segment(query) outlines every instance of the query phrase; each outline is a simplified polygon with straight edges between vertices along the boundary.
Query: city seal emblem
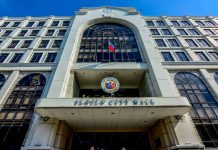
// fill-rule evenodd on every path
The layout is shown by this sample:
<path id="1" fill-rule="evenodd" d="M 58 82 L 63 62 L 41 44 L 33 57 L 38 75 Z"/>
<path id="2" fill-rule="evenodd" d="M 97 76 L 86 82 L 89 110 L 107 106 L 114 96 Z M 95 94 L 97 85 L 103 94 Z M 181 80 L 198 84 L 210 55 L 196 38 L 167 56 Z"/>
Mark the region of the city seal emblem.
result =
<path id="1" fill-rule="evenodd" d="M 116 78 L 112 77 L 107 77 L 103 79 L 101 83 L 101 87 L 103 91 L 107 93 L 112 94 L 118 91 L 119 90 L 120 84 L 118 80 Z"/>

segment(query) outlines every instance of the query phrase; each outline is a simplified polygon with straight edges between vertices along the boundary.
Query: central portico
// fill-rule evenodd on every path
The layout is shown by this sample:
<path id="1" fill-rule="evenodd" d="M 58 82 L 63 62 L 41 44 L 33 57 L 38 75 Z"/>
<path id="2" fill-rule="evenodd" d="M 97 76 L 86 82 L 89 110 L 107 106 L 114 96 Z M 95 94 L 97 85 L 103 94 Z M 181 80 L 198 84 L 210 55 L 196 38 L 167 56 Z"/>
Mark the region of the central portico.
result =
<path id="1" fill-rule="evenodd" d="M 76 132 L 130 132 L 137 131 L 144 132 L 148 130 L 151 126 L 159 120 L 165 118 L 169 116 L 173 116 L 178 119 L 190 110 L 190 105 L 186 98 L 180 97 L 170 97 L 166 98 L 150 97 L 115 98 L 111 97 L 112 98 L 85 98 L 63 99 L 41 99 L 36 107 L 36 111 L 40 116 L 53 118 L 54 117 L 60 120 L 65 120 L 72 129 Z"/>

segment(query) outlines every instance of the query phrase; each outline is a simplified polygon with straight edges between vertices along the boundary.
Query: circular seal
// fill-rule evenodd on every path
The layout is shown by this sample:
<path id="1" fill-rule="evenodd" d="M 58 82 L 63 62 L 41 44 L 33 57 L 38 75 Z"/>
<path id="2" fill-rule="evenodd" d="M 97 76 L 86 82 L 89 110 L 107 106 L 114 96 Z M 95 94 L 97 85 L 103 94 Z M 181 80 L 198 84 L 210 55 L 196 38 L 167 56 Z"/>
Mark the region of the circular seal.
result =
<path id="1" fill-rule="evenodd" d="M 102 10 L 104 11 L 102 12 L 107 13 L 109 13 L 113 10 L 109 8 L 106 8 Z"/>
<path id="2" fill-rule="evenodd" d="M 118 80 L 116 78 L 112 77 L 107 77 L 103 79 L 101 83 L 101 86 L 102 90 L 106 92 L 107 93 L 111 93 L 109 94 L 117 92 L 119 90 L 120 84 Z"/>

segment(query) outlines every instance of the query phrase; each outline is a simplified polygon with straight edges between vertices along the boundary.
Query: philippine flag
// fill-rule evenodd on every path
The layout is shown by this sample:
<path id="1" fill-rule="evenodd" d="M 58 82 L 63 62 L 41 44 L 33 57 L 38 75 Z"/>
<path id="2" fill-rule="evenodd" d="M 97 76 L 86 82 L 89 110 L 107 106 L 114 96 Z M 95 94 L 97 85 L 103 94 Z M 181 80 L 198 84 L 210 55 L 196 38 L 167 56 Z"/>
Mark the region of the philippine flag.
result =
<path id="1" fill-rule="evenodd" d="M 115 50 L 114 46 L 111 41 L 108 41 L 108 50 L 112 52 L 116 51 Z"/>

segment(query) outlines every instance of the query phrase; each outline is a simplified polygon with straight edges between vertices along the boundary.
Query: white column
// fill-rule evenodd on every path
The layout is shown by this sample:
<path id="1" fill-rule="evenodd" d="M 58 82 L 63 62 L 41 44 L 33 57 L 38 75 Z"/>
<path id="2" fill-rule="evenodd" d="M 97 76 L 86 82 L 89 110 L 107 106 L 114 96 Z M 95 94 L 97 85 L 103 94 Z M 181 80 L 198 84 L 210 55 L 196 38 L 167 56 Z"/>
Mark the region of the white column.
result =
<path id="1" fill-rule="evenodd" d="M 165 121 L 166 126 L 172 146 L 176 147 L 177 146 L 187 146 L 186 150 L 187 149 L 190 149 L 195 147 L 195 149 L 197 149 L 196 147 L 201 147 L 201 149 L 203 149 L 203 145 L 200 137 L 192 120 L 188 112 L 182 116 L 171 116 L 164 119 Z"/>
<path id="2" fill-rule="evenodd" d="M 19 74 L 19 71 L 13 71 L 3 86 L 0 91 L 0 110 L 1 110 L 5 103 L 7 99 L 10 95 L 14 87 L 15 87 L 17 78 Z"/>
<path id="3" fill-rule="evenodd" d="M 20 149 L 23 150 L 30 150 L 34 149 L 47 150 L 54 150 L 55 138 L 57 130 L 59 120 L 55 118 L 49 118 L 48 120 L 44 120 L 44 118 L 37 118 L 36 122 L 35 123 L 32 127 L 31 134 L 29 134 L 29 135 L 24 146 Z"/>
<path id="4" fill-rule="evenodd" d="M 70 73 L 70 77 L 68 79 L 68 86 L 67 87 L 65 96 L 66 98 L 79 97 L 79 92 L 78 85 L 77 81 L 78 82 L 76 78 L 74 71 L 73 73 Z"/>
<path id="5" fill-rule="evenodd" d="M 20 61 L 20 63 L 26 63 L 29 59 L 31 55 L 32 51 L 32 50 L 27 50 L 22 57 Z"/>

